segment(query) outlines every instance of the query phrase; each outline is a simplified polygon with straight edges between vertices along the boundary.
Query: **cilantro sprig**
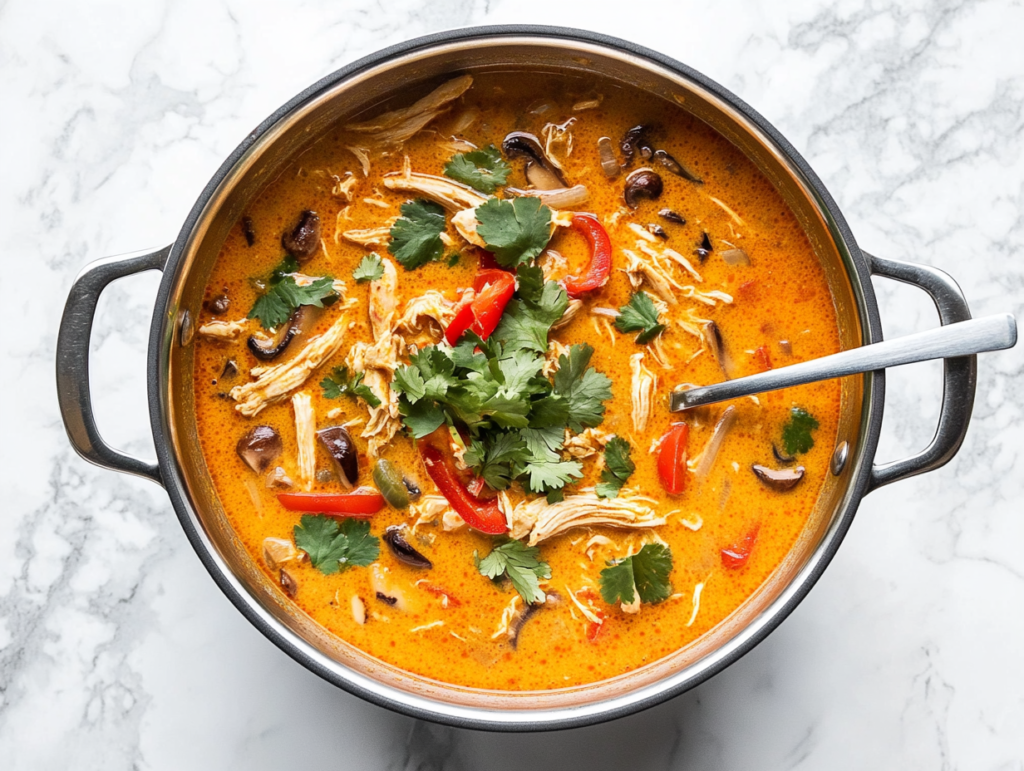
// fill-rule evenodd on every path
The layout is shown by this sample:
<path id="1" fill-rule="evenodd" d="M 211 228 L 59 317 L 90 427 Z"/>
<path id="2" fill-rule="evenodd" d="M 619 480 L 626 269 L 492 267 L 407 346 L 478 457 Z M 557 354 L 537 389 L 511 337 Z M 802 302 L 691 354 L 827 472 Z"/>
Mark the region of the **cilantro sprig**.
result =
<path id="1" fill-rule="evenodd" d="M 492 144 L 480 149 L 453 156 L 443 169 L 445 175 L 487 194 L 492 194 L 499 186 L 504 185 L 511 171 L 511 167 L 503 160 L 498 149 Z"/>
<path id="2" fill-rule="evenodd" d="M 551 210 L 536 197 L 525 196 L 511 200 L 491 199 L 476 208 L 477 232 L 485 242 L 488 250 L 492 252 L 497 262 L 504 267 L 512 268 L 530 261 L 540 255 L 550 240 Z"/>
<path id="3" fill-rule="evenodd" d="M 360 283 L 377 280 L 381 278 L 384 273 L 384 269 L 382 261 L 379 255 L 375 252 L 363 257 L 359 264 L 353 272 L 353 278 Z"/>
<path id="4" fill-rule="evenodd" d="M 604 457 L 605 467 L 601 473 L 600 482 L 596 487 L 596 494 L 602 498 L 615 498 L 637 467 L 631 458 L 631 448 L 628 441 L 619 436 L 615 436 L 607 444 L 604 449 Z"/>
<path id="5" fill-rule="evenodd" d="M 300 306 L 309 305 L 322 308 L 333 303 L 339 297 L 333 286 L 333 278 L 326 276 L 317 279 L 307 286 L 299 286 L 290 274 L 297 272 L 299 267 L 294 258 L 289 255 L 276 267 L 269 278 L 267 291 L 257 299 L 247 317 L 258 319 L 263 328 L 270 329 L 278 327 L 285 323 L 294 311 Z"/>
<path id="6" fill-rule="evenodd" d="M 653 604 L 667 599 L 673 593 L 669 579 L 673 564 L 673 560 L 670 548 L 658 543 L 644 545 L 639 552 L 624 559 L 609 561 L 607 567 L 600 572 L 600 585 L 602 597 L 607 603 L 614 604 L 621 601 L 627 604 L 634 602 L 638 592 L 641 602 Z"/>
<path id="7" fill-rule="evenodd" d="M 481 559 L 474 551 L 474 561 L 479 572 L 486 577 L 495 581 L 504 575 L 510 580 L 514 588 L 526 603 L 530 604 L 542 602 L 547 598 L 539 585 L 539 580 L 551 578 L 550 566 L 539 559 L 539 547 L 530 547 L 520 541 L 510 540 L 497 546 L 486 556 Z"/>
<path id="8" fill-rule="evenodd" d="M 667 327 L 659 321 L 659 313 L 650 296 L 646 292 L 640 291 L 632 295 L 628 303 L 619 308 L 619 315 L 615 322 L 615 326 L 619 331 L 628 332 L 638 331 L 639 333 L 635 339 L 636 344 L 645 344 L 664 331 Z"/>
<path id="9" fill-rule="evenodd" d="M 446 225 L 444 209 L 436 203 L 422 199 L 418 199 L 401 204 L 401 216 L 390 229 L 391 240 L 387 249 L 406 270 L 413 270 L 427 263 L 441 258 L 445 247 L 440 236 Z"/>
<path id="10" fill-rule="evenodd" d="M 795 407 L 791 410 L 789 422 L 783 427 L 782 439 L 786 451 L 790 456 L 800 453 L 807 453 L 814 445 L 814 440 L 811 433 L 819 427 L 819 422 L 809 412 L 799 407 Z"/>
<path id="11" fill-rule="evenodd" d="M 347 366 L 335 367 L 320 383 L 325 398 L 334 399 L 347 395 L 353 398 L 360 397 L 370 406 L 375 408 L 380 406 L 381 401 L 367 385 L 362 383 L 365 373 L 349 373 Z"/>
<path id="12" fill-rule="evenodd" d="M 379 539 L 370 534 L 370 522 L 360 519 L 348 518 L 338 521 L 324 515 L 307 515 L 302 516 L 299 524 L 294 526 L 293 532 L 296 546 L 308 555 L 312 565 L 325 575 L 343 572 L 352 566 L 368 566 L 379 558 Z"/>

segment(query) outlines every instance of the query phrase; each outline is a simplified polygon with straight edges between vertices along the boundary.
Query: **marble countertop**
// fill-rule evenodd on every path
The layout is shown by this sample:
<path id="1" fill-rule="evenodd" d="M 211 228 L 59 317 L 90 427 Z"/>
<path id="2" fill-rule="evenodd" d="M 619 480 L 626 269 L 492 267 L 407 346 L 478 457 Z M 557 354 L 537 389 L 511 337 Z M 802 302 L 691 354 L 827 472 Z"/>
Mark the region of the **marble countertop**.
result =
<path id="1" fill-rule="evenodd" d="M 0 267 L 0 296 L 17 333 L 3 335 L 0 550 L 0 765 L 12 769 L 198 769 L 316 767 L 401 770 L 538 769 L 1024 768 L 1024 347 L 981 358 L 974 422 L 963 448 L 948 467 L 870 494 L 833 565 L 798 610 L 761 646 L 713 680 L 649 712 L 598 727 L 540 735 L 491 735 L 425 724 L 373 707 L 317 679 L 270 644 L 229 605 L 200 565 L 158 486 L 90 467 L 70 450 L 57 410 L 53 374 L 55 336 L 63 300 L 77 271 L 92 259 L 170 242 L 206 180 L 251 127 L 307 84 L 365 53 L 427 32 L 470 24 L 528 22 L 581 26 L 627 38 L 676 57 L 723 83 L 770 119 L 808 159 L 841 205 L 861 245 L 872 253 L 936 265 L 958 278 L 976 314 L 1024 311 L 1024 9 L 1020 2 L 889 1 L 799 0 L 775 6 L 740 0 L 623 6 L 602 0 L 427 0 L 264 1 L 106 2 L 0 2 Z M 157 276 L 118 281 L 103 297 L 94 334 L 92 383 L 99 422 L 108 441 L 137 455 L 151 454 L 144 380 L 146 341 Z M 890 375 L 880 459 L 901 457 L 922 447 L 932 435 L 941 390 L 938 363 L 909 367 Z M 917 290 L 877 281 L 887 336 L 935 326 L 934 309 Z"/>

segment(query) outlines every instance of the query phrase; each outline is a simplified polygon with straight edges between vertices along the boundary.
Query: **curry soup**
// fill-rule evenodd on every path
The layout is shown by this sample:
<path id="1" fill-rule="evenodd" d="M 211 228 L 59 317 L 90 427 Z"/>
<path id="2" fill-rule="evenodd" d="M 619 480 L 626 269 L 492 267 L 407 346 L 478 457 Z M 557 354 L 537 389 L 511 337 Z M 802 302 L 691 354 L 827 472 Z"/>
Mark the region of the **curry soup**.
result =
<path id="1" fill-rule="evenodd" d="M 358 649 L 408 671 L 457 685 L 502 690 L 556 689 L 615 677 L 670 654 L 708 633 L 756 591 L 794 546 L 824 485 L 837 431 L 841 385 L 833 380 L 679 414 L 667 412 L 668 395 L 680 384 L 706 384 L 833 353 L 840 349 L 834 307 L 823 272 L 798 222 L 768 181 L 734 146 L 678 107 L 615 84 L 520 73 L 454 77 L 429 95 L 425 87 L 402 109 L 343 127 L 319 140 L 256 198 L 225 241 L 207 287 L 197 345 L 194 386 L 202 451 L 224 509 L 255 562 L 315 621 Z"/>

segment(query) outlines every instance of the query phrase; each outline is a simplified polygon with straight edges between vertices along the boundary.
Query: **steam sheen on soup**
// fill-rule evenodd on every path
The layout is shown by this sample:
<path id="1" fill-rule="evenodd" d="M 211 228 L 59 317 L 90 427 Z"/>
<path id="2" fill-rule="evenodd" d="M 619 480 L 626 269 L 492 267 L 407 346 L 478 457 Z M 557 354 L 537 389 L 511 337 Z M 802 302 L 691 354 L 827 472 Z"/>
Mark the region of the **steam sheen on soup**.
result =
<path id="1" fill-rule="evenodd" d="M 194 392 L 204 457 L 227 515 L 252 557 L 293 602 L 331 633 L 378 659 L 425 677 L 464 686 L 503 690 L 543 690 L 586 684 L 636 670 L 708 635 L 761 586 L 793 547 L 821 493 L 837 431 L 840 385 L 829 381 L 672 415 L 666 407 L 673 388 L 707 384 L 834 353 L 839 349 L 835 312 L 825 276 L 801 227 L 774 188 L 739 150 L 679 107 L 604 80 L 508 73 L 454 76 L 336 129 L 317 141 L 252 202 L 223 245 L 207 287 L 197 340 Z"/>

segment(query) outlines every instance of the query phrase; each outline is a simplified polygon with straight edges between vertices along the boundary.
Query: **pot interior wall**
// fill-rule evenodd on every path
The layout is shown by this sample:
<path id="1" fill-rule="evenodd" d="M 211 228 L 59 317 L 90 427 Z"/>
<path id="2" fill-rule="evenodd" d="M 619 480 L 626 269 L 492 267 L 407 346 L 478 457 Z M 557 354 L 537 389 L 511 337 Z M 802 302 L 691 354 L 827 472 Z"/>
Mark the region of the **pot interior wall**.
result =
<path id="1" fill-rule="evenodd" d="M 843 348 L 857 347 L 868 333 L 860 312 L 862 289 L 850 281 L 856 274 L 847 248 L 811 189 L 772 142 L 729 105 L 695 83 L 645 59 L 593 45 L 542 38 L 493 38 L 457 42 L 405 55 L 395 61 L 370 68 L 320 90 L 264 132 L 219 183 L 189 234 L 183 236 L 170 307 L 172 320 L 185 309 L 197 318 L 205 284 L 229 228 L 238 220 L 248 202 L 336 121 L 382 110 L 390 104 L 404 104 L 458 71 L 497 70 L 559 72 L 570 78 L 598 75 L 646 90 L 653 99 L 667 99 L 696 115 L 740 147 L 768 176 L 801 221 L 824 268 L 834 296 Z M 176 335 L 169 349 L 168 422 L 183 485 L 197 515 L 197 522 L 214 555 L 262 614 L 300 638 L 297 649 L 332 673 L 332 679 L 365 685 L 372 680 L 422 697 L 467 707 L 507 710 L 539 710 L 575 706 L 621 696 L 670 677 L 680 682 L 699 674 L 712 658 L 737 642 L 801 577 L 818 545 L 852 502 L 852 469 L 857 466 L 866 400 L 864 377 L 844 379 L 839 441 L 850 442 L 850 459 L 841 475 L 830 479 L 806 530 L 788 559 L 747 603 L 709 635 L 669 657 L 623 677 L 573 689 L 540 693 L 489 692 L 455 687 L 413 676 L 370 658 L 319 627 L 287 600 L 280 588 L 266 580 L 230 528 L 201 454 L 196 429 L 192 388 L 192 348 L 180 345 Z"/>

